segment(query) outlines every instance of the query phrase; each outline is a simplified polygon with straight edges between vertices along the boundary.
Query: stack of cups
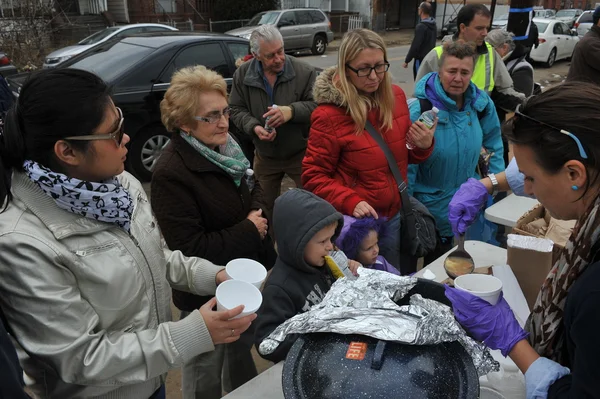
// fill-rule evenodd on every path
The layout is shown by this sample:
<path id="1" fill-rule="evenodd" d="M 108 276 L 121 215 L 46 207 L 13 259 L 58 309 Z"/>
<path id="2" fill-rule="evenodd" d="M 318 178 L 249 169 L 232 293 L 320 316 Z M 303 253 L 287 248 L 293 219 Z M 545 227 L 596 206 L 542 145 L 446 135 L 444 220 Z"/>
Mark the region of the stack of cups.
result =
<path id="1" fill-rule="evenodd" d="M 216 290 L 217 310 L 219 311 L 232 309 L 240 305 L 244 305 L 244 311 L 235 318 L 239 318 L 257 312 L 262 303 L 262 295 L 259 289 L 266 277 L 267 272 L 264 266 L 258 262 L 250 259 L 241 258 L 230 261 L 226 266 L 226 273 L 231 279 L 224 282 L 219 285 Z"/>

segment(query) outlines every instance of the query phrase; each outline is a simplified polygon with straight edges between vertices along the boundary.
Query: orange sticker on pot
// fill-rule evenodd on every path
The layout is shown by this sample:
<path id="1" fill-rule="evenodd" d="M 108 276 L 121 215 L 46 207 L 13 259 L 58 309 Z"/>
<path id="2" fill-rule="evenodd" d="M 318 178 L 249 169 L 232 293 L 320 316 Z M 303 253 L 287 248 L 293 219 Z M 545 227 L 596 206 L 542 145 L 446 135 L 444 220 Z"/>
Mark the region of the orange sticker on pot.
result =
<path id="1" fill-rule="evenodd" d="M 367 344 L 362 342 L 351 342 L 348 349 L 346 354 L 346 358 L 352 360 L 363 360 L 366 354 L 367 350 Z"/>

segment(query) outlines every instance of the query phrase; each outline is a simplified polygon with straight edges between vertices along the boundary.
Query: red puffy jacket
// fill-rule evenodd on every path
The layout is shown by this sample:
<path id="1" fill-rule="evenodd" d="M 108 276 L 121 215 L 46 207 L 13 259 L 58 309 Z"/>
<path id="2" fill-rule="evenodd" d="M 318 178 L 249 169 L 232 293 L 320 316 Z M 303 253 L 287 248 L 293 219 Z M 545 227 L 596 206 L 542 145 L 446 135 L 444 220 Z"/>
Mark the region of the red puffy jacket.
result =
<path id="1" fill-rule="evenodd" d="M 331 84 L 335 66 L 323 72 L 316 80 L 313 95 L 319 105 L 312 113 L 308 145 L 303 162 L 302 183 L 304 188 L 327 200 L 341 213 L 351 216 L 358 202 L 365 201 L 375 209 L 378 215 L 390 218 L 397 214 L 401 206 L 401 201 L 395 180 L 390 170 L 384 153 L 366 130 L 356 135 L 354 122 L 347 110 L 339 106 L 342 100 L 341 93 Z M 395 100 L 392 129 L 383 132 L 384 139 L 392 151 L 402 174 L 406 179 L 408 163 L 419 163 L 425 161 L 433 150 L 433 145 L 427 150 L 416 149 L 409 152 L 406 147 L 406 135 L 411 124 L 406 97 L 401 88 L 393 86 Z M 372 109 L 367 116 L 369 120 L 377 130 L 381 132 L 381 126 L 378 120 L 379 109 Z"/>

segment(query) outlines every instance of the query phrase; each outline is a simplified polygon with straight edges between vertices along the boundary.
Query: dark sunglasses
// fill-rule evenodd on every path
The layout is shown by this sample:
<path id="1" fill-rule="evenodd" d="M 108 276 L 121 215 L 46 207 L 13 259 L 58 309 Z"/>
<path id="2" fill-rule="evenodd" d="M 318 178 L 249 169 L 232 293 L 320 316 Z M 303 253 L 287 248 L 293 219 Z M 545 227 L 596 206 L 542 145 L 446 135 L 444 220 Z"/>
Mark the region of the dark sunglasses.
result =
<path id="1" fill-rule="evenodd" d="M 388 71 L 390 66 L 391 65 L 387 62 L 383 62 L 385 63 L 375 65 L 374 67 L 368 67 L 357 69 L 354 68 L 347 64 L 346 63 L 346 67 L 352 71 L 359 77 L 366 77 L 371 75 L 372 71 L 375 71 L 376 74 L 382 74 Z"/>
<path id="2" fill-rule="evenodd" d="M 518 116 L 538 124 L 559 132 L 568 136 L 574 140 L 578 148 L 581 158 L 586 159 L 588 158 L 586 151 L 585 151 L 581 142 L 573 133 L 567 131 L 553 126 L 546 123 L 533 118 L 525 114 L 520 111 L 521 105 L 519 105 L 514 113 Z"/>
<path id="3" fill-rule="evenodd" d="M 106 140 L 110 139 L 114 140 L 118 147 L 120 147 L 123 139 L 124 133 L 124 129 L 123 125 L 124 123 L 124 119 L 122 111 L 119 107 L 115 107 L 119 115 L 119 120 L 117 128 L 114 132 L 106 134 L 94 135 L 73 136 L 64 138 L 66 140 L 85 141 L 102 140 Z"/>

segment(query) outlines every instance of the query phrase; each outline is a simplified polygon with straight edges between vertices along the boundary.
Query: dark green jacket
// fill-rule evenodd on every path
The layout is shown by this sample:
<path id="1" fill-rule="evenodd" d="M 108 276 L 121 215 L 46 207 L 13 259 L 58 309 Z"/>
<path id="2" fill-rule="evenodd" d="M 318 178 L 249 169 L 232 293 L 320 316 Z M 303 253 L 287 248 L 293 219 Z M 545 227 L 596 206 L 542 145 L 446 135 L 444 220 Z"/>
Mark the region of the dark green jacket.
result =
<path id="1" fill-rule="evenodd" d="M 273 90 L 274 103 L 280 106 L 291 106 L 293 110 L 293 116 L 291 120 L 276 129 L 277 135 L 274 141 L 262 141 L 254 134 L 254 127 L 258 125 L 265 126 L 265 119 L 261 116 L 268 111 L 267 107 L 272 105 L 264 85 L 263 78 L 257 68 L 258 61 L 254 59 L 241 65 L 235 73 L 233 79 L 233 85 L 229 100 L 232 109 L 231 118 L 236 127 L 252 137 L 258 154 L 263 157 L 286 159 L 298 154 L 306 149 L 312 111 L 317 107 L 312 96 L 312 88 L 317 74 L 313 67 L 287 54 L 283 73 L 278 77 Z"/>

